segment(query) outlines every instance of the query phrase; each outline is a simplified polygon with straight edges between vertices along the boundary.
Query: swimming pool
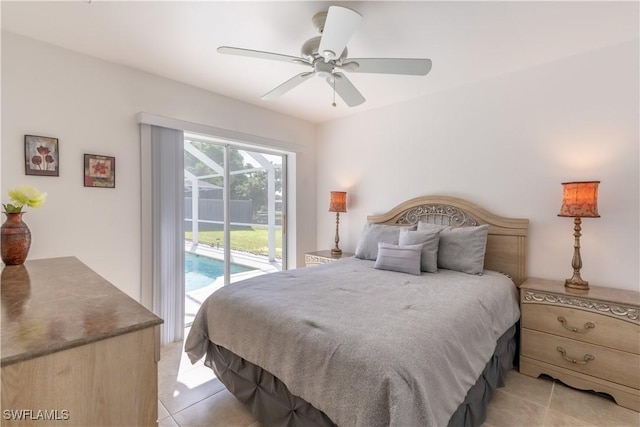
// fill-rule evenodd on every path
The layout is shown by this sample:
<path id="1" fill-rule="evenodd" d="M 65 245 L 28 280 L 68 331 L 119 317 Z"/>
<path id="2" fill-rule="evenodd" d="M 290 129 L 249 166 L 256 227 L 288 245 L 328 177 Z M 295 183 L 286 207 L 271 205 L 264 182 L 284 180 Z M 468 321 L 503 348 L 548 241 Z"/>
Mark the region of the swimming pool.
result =
<path id="1" fill-rule="evenodd" d="M 185 255 L 185 292 L 192 291 L 210 285 L 215 279 L 224 275 L 224 265 L 223 261 L 186 252 Z M 255 270 L 252 268 L 236 264 L 231 264 L 231 274 Z"/>

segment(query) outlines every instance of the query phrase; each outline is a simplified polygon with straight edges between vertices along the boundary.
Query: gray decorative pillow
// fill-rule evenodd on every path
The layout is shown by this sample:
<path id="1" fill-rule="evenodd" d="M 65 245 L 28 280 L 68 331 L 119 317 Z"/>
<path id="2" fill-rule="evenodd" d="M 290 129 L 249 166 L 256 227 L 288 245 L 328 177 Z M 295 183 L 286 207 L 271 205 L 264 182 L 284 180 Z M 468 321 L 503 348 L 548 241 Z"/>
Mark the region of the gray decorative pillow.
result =
<path id="1" fill-rule="evenodd" d="M 381 242 L 397 245 L 399 242 L 399 238 L 400 230 L 407 228 L 415 230 L 415 226 L 411 227 L 407 227 L 391 225 L 366 223 L 364 227 L 359 241 L 355 251 L 355 257 L 360 259 L 371 260 L 376 260 L 378 251 L 378 243 Z"/>
<path id="2" fill-rule="evenodd" d="M 448 228 L 441 231 L 439 236 L 438 259 L 438 267 L 467 273 L 481 275 L 484 267 L 484 260 L 489 226 L 485 224 L 480 226 Z"/>
<path id="3" fill-rule="evenodd" d="M 403 246 L 385 243 L 378 243 L 378 253 L 374 268 L 379 269 L 406 273 L 416 275 L 420 275 L 420 261 L 423 244 Z"/>
<path id="4" fill-rule="evenodd" d="M 403 246 L 407 245 L 422 244 L 421 261 L 421 270 L 426 272 L 437 273 L 437 261 L 440 230 L 435 229 L 428 231 L 415 231 L 404 229 L 400 231 L 399 241 L 399 245 Z"/>

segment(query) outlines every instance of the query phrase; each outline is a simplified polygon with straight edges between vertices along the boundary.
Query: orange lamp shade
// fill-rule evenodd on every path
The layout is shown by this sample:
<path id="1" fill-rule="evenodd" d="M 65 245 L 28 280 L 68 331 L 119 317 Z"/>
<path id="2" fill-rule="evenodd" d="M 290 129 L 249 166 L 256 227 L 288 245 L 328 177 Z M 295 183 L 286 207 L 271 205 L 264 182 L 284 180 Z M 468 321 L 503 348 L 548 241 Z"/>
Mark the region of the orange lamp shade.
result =
<path id="1" fill-rule="evenodd" d="M 330 201 L 329 212 L 347 212 L 346 207 L 346 192 L 334 191 L 331 192 Z"/>
<path id="2" fill-rule="evenodd" d="M 600 217 L 597 204 L 598 188 L 600 181 L 590 181 L 586 182 L 570 182 L 562 183 L 563 187 L 563 198 L 561 210 L 558 216 L 567 217 Z"/>

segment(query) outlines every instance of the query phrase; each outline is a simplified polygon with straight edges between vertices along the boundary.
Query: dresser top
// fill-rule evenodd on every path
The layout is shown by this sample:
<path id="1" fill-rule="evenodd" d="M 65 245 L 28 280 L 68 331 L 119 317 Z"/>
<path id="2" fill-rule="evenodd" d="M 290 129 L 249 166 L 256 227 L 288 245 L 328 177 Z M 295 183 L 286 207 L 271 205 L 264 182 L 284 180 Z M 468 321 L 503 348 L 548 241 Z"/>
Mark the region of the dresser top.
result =
<path id="1" fill-rule="evenodd" d="M 636 306 L 640 306 L 640 292 L 628 290 L 604 287 L 590 286 L 587 291 L 568 289 L 564 286 L 564 282 L 562 281 L 534 278 L 528 278 L 520 287 L 521 292 L 526 290 L 552 293 L 556 295 L 576 298 L 580 298 Z"/>
<path id="2" fill-rule="evenodd" d="M 1 314 L 1 365 L 4 366 L 111 337 L 161 324 L 162 320 L 74 257 L 29 260 L 20 266 L 4 266 L 0 278 Z"/>

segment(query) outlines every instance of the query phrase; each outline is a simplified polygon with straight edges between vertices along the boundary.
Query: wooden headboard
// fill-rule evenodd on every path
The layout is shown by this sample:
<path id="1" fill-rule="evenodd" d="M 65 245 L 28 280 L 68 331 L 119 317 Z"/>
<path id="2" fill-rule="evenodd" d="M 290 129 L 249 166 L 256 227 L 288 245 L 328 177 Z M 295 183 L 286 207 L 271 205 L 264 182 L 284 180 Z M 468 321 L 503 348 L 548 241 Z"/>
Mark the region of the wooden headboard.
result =
<path id="1" fill-rule="evenodd" d="M 528 219 L 505 218 L 491 213 L 470 202 L 457 198 L 445 196 L 425 196 L 409 200 L 397 206 L 385 214 L 368 216 L 367 220 L 371 223 L 397 225 L 409 225 L 424 222 L 460 227 L 489 224 L 489 230 L 484 265 L 485 269 L 502 272 L 510 276 L 518 287 L 526 278 L 526 253 L 528 226 Z"/>

